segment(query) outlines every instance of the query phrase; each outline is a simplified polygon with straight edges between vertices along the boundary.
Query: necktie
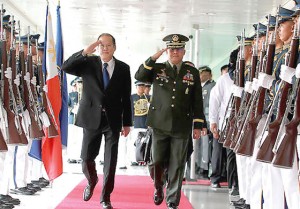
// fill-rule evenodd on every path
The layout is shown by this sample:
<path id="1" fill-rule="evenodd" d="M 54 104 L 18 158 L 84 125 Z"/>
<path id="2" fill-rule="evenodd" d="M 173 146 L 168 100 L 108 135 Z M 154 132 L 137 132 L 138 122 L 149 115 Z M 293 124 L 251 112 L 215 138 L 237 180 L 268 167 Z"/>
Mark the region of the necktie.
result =
<path id="1" fill-rule="evenodd" d="M 104 88 L 105 90 L 109 82 L 110 78 L 109 79 L 109 74 L 107 68 L 108 64 L 106 63 L 104 63 L 103 66 L 103 78 Z"/>
<path id="2" fill-rule="evenodd" d="M 175 65 L 173 65 L 173 68 L 175 77 L 177 77 L 178 72 L 177 71 L 177 66 Z"/>

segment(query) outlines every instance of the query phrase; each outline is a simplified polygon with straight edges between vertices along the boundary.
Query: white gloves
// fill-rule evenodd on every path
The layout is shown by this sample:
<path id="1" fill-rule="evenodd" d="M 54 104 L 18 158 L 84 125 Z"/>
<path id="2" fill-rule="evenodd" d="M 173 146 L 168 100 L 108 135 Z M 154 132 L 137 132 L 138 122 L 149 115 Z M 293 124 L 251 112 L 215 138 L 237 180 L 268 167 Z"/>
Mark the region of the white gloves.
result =
<path id="1" fill-rule="evenodd" d="M 40 118 L 42 122 L 45 127 L 49 127 L 50 125 L 49 117 L 48 116 L 45 112 L 46 111 L 43 111 L 40 116 Z"/>
<path id="2" fill-rule="evenodd" d="M 17 86 L 21 85 L 20 84 L 20 78 L 18 74 L 14 80 L 14 84 Z"/>
<path id="3" fill-rule="evenodd" d="M 9 79 L 12 79 L 12 72 L 11 67 L 8 67 L 6 71 L 5 72 L 5 77 Z"/>
<path id="4" fill-rule="evenodd" d="M 43 90 L 44 92 L 48 93 L 48 89 L 47 85 L 44 85 Z"/>
<path id="5" fill-rule="evenodd" d="M 28 82 L 30 82 L 30 75 L 28 71 L 24 77 L 24 80 Z"/>
<path id="6" fill-rule="evenodd" d="M 248 81 L 246 81 L 244 90 L 246 91 L 244 92 L 247 92 L 251 94 L 252 94 L 253 90 L 252 86 L 252 82 Z"/>
<path id="7" fill-rule="evenodd" d="M 272 84 L 275 79 L 274 77 L 265 73 L 260 72 L 258 77 L 258 81 L 259 85 L 266 89 L 270 89 L 272 85 Z"/>
<path id="8" fill-rule="evenodd" d="M 241 98 L 243 91 L 244 88 L 240 87 L 236 85 L 233 85 L 231 89 L 232 92 L 234 96 Z"/>
<path id="9" fill-rule="evenodd" d="M 33 76 L 31 80 L 31 85 L 32 83 L 35 87 L 37 83 L 36 76 Z"/>
<path id="10" fill-rule="evenodd" d="M 260 86 L 259 87 L 258 79 L 257 78 L 253 78 L 252 86 L 252 90 L 257 92 Z"/>
<path id="11" fill-rule="evenodd" d="M 280 78 L 286 82 L 291 84 L 292 83 L 292 79 L 295 74 L 295 71 L 297 71 L 293 68 L 291 68 L 285 65 L 281 65 L 280 76 Z"/>
<path id="12" fill-rule="evenodd" d="M 299 63 L 296 68 L 295 74 L 296 78 L 300 78 L 300 63 Z"/>

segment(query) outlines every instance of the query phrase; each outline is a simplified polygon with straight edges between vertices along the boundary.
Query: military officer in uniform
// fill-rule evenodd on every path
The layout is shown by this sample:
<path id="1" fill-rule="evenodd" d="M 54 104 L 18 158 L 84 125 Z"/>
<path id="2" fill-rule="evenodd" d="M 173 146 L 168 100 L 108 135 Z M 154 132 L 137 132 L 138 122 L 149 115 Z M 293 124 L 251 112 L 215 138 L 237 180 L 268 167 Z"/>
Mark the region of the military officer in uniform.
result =
<path id="1" fill-rule="evenodd" d="M 135 79 L 145 82 L 151 82 L 153 86 L 153 92 L 147 119 L 147 125 L 153 128 L 153 141 L 152 148 L 154 171 L 154 184 L 155 188 L 154 197 L 154 203 L 159 206 L 164 198 L 163 188 L 164 170 L 166 164 L 168 173 L 166 193 L 166 202 L 169 209 L 177 209 L 180 201 L 181 188 L 185 166 L 188 145 L 188 141 L 193 127 L 193 139 L 199 139 L 200 135 L 206 135 L 206 126 L 205 117 L 203 112 L 202 89 L 199 76 L 199 71 L 192 67 L 181 62 L 185 53 L 185 44 L 189 39 L 185 36 L 178 34 L 172 34 L 167 36 L 162 40 L 166 42 L 167 48 L 159 51 L 145 61 L 139 68 L 135 75 Z M 165 51 L 168 57 L 168 61 L 161 63 L 156 63 L 156 61 Z"/>

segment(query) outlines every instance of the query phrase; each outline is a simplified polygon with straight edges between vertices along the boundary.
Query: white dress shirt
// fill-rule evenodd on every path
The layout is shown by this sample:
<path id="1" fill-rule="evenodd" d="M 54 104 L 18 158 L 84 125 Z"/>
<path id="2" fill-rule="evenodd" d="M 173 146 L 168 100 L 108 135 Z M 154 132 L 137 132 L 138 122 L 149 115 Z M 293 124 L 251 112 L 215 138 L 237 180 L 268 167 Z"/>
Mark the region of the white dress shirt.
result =
<path id="1" fill-rule="evenodd" d="M 220 130 L 222 125 L 228 103 L 230 98 L 231 92 L 231 88 L 234 83 L 232 79 L 230 78 L 229 73 L 225 73 L 227 74 L 222 75 L 217 81 L 210 94 L 209 107 L 209 120 L 211 124 L 216 123 L 218 127 L 219 131 Z"/>
<path id="2" fill-rule="evenodd" d="M 106 62 L 108 64 L 107 69 L 107 70 L 109 74 L 110 79 L 111 79 L 114 69 L 115 65 L 115 61 L 113 57 L 109 62 Z M 106 61 L 101 60 L 102 62 L 102 68 L 103 66 L 103 65 L 105 62 Z"/>

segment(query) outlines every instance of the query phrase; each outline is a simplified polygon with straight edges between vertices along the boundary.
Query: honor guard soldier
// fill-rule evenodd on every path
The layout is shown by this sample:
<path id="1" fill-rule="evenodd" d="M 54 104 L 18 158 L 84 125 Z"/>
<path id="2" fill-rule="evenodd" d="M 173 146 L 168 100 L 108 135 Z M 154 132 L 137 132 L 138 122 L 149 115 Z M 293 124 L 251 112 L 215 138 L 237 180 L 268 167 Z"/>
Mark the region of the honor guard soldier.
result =
<path id="1" fill-rule="evenodd" d="M 139 68 L 134 77 L 143 82 L 151 82 L 153 86 L 153 91 L 147 119 L 147 125 L 153 128 L 153 138 L 152 149 L 154 172 L 154 185 L 155 189 L 154 196 L 154 203 L 159 206 L 164 199 L 163 184 L 165 165 L 168 173 L 166 195 L 166 202 L 169 209 L 177 209 L 180 201 L 181 189 L 185 166 L 189 138 L 193 130 L 193 138 L 198 140 L 201 134 L 206 135 L 206 124 L 203 109 L 202 89 L 199 76 L 199 71 L 189 65 L 184 64 L 182 60 L 185 53 L 185 47 L 186 43 L 189 39 L 185 36 L 180 34 L 172 34 L 167 36 L 162 40 L 166 42 L 167 48 L 159 51 L 145 61 Z M 168 61 L 161 63 L 156 63 L 156 61 L 165 51 L 168 57 Z"/>
<path id="2" fill-rule="evenodd" d="M 284 202 L 286 201 L 288 208 L 300 208 L 299 202 L 300 198 L 298 175 L 298 166 L 296 162 L 296 158 L 295 156 L 294 161 L 292 168 L 288 169 L 279 167 L 275 167 L 273 164 L 269 164 L 269 176 L 271 191 L 271 204 L 272 202 L 271 209 L 284 208 Z M 272 104 L 274 107 L 273 115 L 274 119 L 271 119 L 271 123 L 277 120 L 278 116 L 282 110 L 281 106 L 282 103 L 281 98 L 285 95 L 281 95 L 281 89 L 286 89 L 286 84 L 280 85 L 283 79 L 279 76 L 280 74 L 281 68 L 286 68 L 289 64 L 289 60 L 286 55 L 292 54 L 291 50 L 292 50 L 291 44 L 293 37 L 297 37 L 298 35 L 292 33 L 295 28 L 292 15 L 294 14 L 294 11 L 286 9 L 287 8 L 280 7 L 278 12 L 279 20 L 279 31 L 278 33 L 279 37 L 284 44 L 281 53 L 278 54 L 278 60 L 276 64 L 280 67 L 273 69 L 273 73 L 276 77 L 276 84 L 271 88 L 275 89 L 276 94 L 279 94 L 277 102 L 275 101 L 276 95 Z M 279 132 L 278 135 L 284 134 Z M 280 122 L 283 123 L 284 119 Z M 272 128 L 269 126 L 270 130 Z M 288 83 L 287 81 L 284 82 Z M 275 59 L 274 62 L 275 65 Z"/>

